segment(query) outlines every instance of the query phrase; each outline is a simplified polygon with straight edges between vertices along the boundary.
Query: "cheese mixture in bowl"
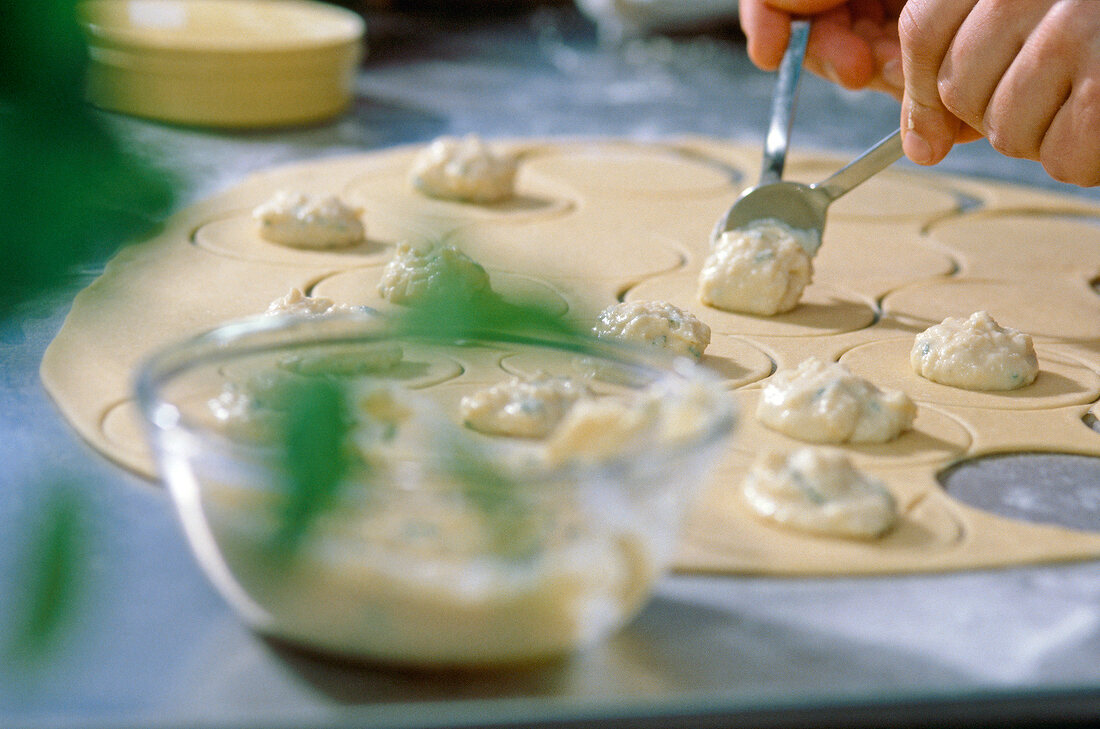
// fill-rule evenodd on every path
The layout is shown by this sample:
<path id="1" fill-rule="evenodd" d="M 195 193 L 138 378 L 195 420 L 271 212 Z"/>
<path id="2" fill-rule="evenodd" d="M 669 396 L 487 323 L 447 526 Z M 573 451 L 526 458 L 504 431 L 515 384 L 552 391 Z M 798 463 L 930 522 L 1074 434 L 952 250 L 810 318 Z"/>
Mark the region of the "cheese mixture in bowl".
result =
<path id="1" fill-rule="evenodd" d="M 355 312 L 317 317 L 265 317 L 231 324 L 167 350 L 145 363 L 137 389 L 159 464 L 197 558 L 221 593 L 256 630 L 335 653 L 418 666 L 469 666 L 540 660 L 576 651 L 607 636 L 640 610 L 675 553 L 680 525 L 732 425 L 732 399 L 709 375 L 688 360 L 650 360 L 645 353 L 601 343 L 467 331 L 457 339 L 404 330 L 392 319 Z M 585 399 L 630 422 L 594 451 L 587 437 L 574 449 L 568 443 L 593 422 L 591 411 L 579 413 L 539 437 L 484 434 L 464 425 L 458 401 L 501 377 L 500 353 L 560 355 L 565 350 L 633 370 L 637 386 L 594 384 Z M 346 364 L 357 346 L 371 359 L 381 346 L 405 351 L 399 367 L 358 371 Z M 301 350 L 321 364 L 327 347 L 338 354 L 333 372 L 316 365 L 305 374 L 278 364 Z M 446 382 L 424 381 L 422 364 L 445 358 L 462 364 Z M 224 408 L 226 387 L 241 395 L 234 408 Z"/>

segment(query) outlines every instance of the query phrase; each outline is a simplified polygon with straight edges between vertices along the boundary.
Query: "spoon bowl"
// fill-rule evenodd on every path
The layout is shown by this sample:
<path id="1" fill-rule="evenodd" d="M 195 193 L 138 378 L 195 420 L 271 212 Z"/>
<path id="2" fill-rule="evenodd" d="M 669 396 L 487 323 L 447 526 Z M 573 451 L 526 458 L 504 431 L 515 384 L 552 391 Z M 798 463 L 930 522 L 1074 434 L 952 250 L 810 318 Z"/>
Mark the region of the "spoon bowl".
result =
<path id="1" fill-rule="evenodd" d="M 900 129 L 881 140 L 850 163 L 824 180 L 809 185 L 790 181 L 777 181 L 758 185 L 745 191 L 718 222 L 712 235 L 712 245 L 727 231 L 745 229 L 766 220 L 777 220 L 802 233 L 797 237 L 811 258 L 821 245 L 828 205 L 878 172 L 892 164 L 903 155 Z"/>
<path id="2" fill-rule="evenodd" d="M 827 208 L 831 200 L 819 187 L 791 181 L 782 181 L 750 188 L 743 193 L 737 201 L 717 223 L 712 236 L 712 241 L 717 241 L 725 232 L 746 229 L 764 220 L 777 220 L 796 230 L 811 231 L 813 235 L 799 237 L 799 241 L 806 249 L 808 255 L 813 256 L 821 243 L 821 232 L 824 227 Z"/>

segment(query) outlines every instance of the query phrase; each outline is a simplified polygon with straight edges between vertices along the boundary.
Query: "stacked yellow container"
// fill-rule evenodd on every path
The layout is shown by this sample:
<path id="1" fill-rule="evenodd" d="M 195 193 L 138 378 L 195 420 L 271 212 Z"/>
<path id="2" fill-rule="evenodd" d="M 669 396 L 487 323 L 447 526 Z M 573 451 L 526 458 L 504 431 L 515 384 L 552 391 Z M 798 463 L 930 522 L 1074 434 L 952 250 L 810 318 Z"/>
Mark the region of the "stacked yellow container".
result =
<path id="1" fill-rule="evenodd" d="M 271 127 L 312 123 L 332 117 L 344 110 L 353 98 L 355 71 L 363 55 L 365 25 L 361 17 L 349 10 L 309 0 L 86 0 L 79 9 L 89 43 L 90 59 L 87 94 L 90 101 L 103 108 L 175 123 L 216 127 Z"/>

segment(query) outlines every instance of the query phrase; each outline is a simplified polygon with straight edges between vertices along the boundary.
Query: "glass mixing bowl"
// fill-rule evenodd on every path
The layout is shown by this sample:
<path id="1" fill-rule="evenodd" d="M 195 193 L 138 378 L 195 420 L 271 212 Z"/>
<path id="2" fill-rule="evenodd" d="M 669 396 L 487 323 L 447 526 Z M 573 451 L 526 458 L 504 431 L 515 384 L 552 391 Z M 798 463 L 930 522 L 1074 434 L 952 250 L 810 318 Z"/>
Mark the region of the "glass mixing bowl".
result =
<path id="1" fill-rule="evenodd" d="M 263 633 L 346 656 L 421 666 L 466 666 L 532 661 L 566 654 L 605 638 L 639 611 L 674 556 L 681 524 L 734 424 L 733 401 L 713 376 L 693 362 L 569 337 L 471 331 L 458 338 L 403 328 L 385 316 L 348 314 L 304 319 L 273 317 L 234 322 L 158 353 L 142 365 L 136 386 L 157 461 L 195 555 L 208 576 L 247 623 Z M 537 372 L 579 380 L 590 391 L 544 439 L 488 435 L 467 428 L 457 413 L 460 397 L 512 376 Z"/>

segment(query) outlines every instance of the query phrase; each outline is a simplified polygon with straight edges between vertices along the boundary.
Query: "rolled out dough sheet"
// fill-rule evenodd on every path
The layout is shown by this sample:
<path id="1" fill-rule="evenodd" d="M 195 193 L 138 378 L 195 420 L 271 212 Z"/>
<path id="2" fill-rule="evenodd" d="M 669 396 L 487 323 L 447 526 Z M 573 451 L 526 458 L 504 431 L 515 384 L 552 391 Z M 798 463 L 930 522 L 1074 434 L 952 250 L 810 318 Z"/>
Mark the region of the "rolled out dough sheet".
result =
<path id="1" fill-rule="evenodd" d="M 104 455 L 149 478 L 156 477 L 129 388 L 139 360 L 162 345 L 262 310 L 292 286 L 342 302 L 387 308 L 375 291 L 381 269 L 399 240 L 430 239 L 454 244 L 487 268 L 494 288 L 508 298 L 541 301 L 565 318 L 586 323 L 617 299 L 664 299 L 693 312 L 714 330 L 704 362 L 723 378 L 741 409 L 741 422 L 686 529 L 678 566 L 685 570 L 773 574 L 863 574 L 944 570 L 1100 557 L 1100 533 L 1025 522 L 985 513 L 949 498 L 936 478 L 950 466 L 982 455 L 1023 451 L 1075 453 L 1100 457 L 1100 432 L 1090 427 L 1100 387 L 1100 207 L 1043 192 L 955 177 L 889 170 L 836 203 L 804 302 L 791 313 L 769 318 L 719 312 L 698 302 L 695 279 L 709 248 L 709 230 L 759 166 L 755 150 L 711 139 L 687 138 L 655 144 L 619 140 L 515 140 L 500 144 L 521 156 L 516 198 L 491 206 L 427 199 L 408 186 L 405 175 L 417 148 L 407 147 L 281 167 L 252 176 L 233 189 L 176 214 L 156 237 L 121 251 L 77 300 L 42 362 L 42 380 L 73 427 Z M 763 382 L 779 367 L 791 367 L 810 355 L 840 360 L 878 385 L 905 390 L 919 405 L 914 429 L 891 444 L 844 447 L 857 465 L 884 480 L 901 505 L 901 524 L 882 539 L 867 541 L 812 536 L 771 526 L 751 516 L 737 494 L 741 478 L 757 452 L 801 445 L 756 423 L 753 411 Z M 915 333 L 947 316 L 968 315 L 979 308 L 1035 337 L 1042 372 L 1034 386 L 1011 393 L 973 393 L 921 380 L 908 367 L 908 346 Z M 333 251 L 291 250 L 258 238 L 249 211 L 279 189 L 338 195 L 362 209 L 368 240 L 353 248 Z M 542 369 L 568 375 L 571 362 L 532 362 L 504 351 L 478 362 L 436 363 L 435 378 L 415 385 L 463 389 Z M 793 155 L 787 168 L 794 179 L 817 180 L 844 161 L 823 155 Z"/>

